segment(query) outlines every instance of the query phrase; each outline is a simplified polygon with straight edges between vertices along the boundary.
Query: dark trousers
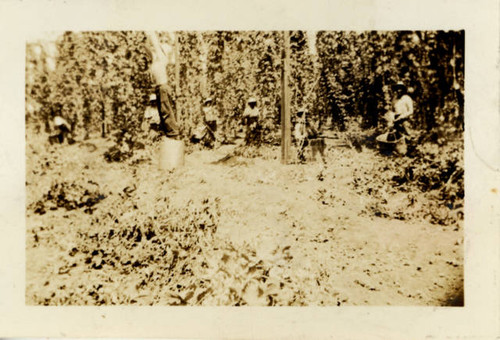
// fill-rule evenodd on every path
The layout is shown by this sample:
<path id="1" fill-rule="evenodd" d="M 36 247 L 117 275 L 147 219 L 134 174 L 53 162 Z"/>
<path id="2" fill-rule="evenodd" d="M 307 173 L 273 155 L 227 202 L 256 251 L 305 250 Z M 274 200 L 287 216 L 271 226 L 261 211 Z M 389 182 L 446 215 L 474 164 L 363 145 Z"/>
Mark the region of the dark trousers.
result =
<path id="1" fill-rule="evenodd" d="M 165 84 L 156 86 L 155 90 L 157 106 L 160 119 L 160 128 L 164 133 L 167 137 L 176 139 L 179 135 L 179 131 L 175 115 L 175 104 L 173 99 L 168 90 L 168 86 Z"/>
<path id="2" fill-rule="evenodd" d="M 410 124 L 406 119 L 401 121 L 395 122 L 394 127 L 398 135 L 398 138 L 403 135 L 409 137 L 411 137 L 412 134 L 410 126 Z"/>
<path id="3" fill-rule="evenodd" d="M 257 117 L 245 117 L 244 120 L 244 124 L 246 125 L 245 138 L 245 143 L 248 145 L 252 144 L 256 144 L 256 145 L 260 144 L 260 139 L 261 127 L 259 123 L 259 118 Z"/>
<path id="4" fill-rule="evenodd" d="M 306 160 L 305 154 L 306 150 L 306 148 L 309 144 L 309 142 L 308 138 L 304 138 L 304 140 L 303 141 L 299 141 L 298 149 L 297 150 L 297 154 L 299 162 L 304 163 Z"/>
<path id="5" fill-rule="evenodd" d="M 70 131 L 66 126 L 63 125 L 58 127 L 59 132 L 57 136 L 59 143 L 63 143 L 65 139 L 69 139 L 69 135 Z"/>

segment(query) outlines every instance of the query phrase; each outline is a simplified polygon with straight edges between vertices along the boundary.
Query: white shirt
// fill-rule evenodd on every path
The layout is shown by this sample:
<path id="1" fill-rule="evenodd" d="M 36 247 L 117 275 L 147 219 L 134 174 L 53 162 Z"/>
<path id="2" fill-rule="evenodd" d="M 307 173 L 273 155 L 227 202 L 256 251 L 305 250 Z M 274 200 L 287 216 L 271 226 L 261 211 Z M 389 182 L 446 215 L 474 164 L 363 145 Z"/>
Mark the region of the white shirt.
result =
<path id="1" fill-rule="evenodd" d="M 305 119 L 299 119 L 296 123 L 294 129 L 294 135 L 295 139 L 300 140 L 304 139 L 307 136 L 306 125 Z"/>
<path id="2" fill-rule="evenodd" d="M 243 113 L 243 117 L 260 117 L 260 113 L 258 108 L 256 107 L 253 108 L 253 109 L 249 106 L 247 105 Z"/>
<path id="3" fill-rule="evenodd" d="M 203 107 L 203 111 L 205 118 L 206 121 L 216 121 L 217 119 L 217 115 L 215 109 L 212 107 Z"/>
<path id="4" fill-rule="evenodd" d="M 405 94 L 400 98 L 395 101 L 394 105 L 395 115 L 396 113 L 395 119 L 400 119 L 408 117 L 412 115 L 414 110 L 413 106 L 413 102 L 410 96 L 409 96 Z"/>
<path id="5" fill-rule="evenodd" d="M 63 118 L 59 116 L 55 116 L 54 119 L 54 125 L 58 127 L 63 126 L 65 126 L 68 130 L 72 128 L 71 127 L 69 123 Z"/>
<path id="6" fill-rule="evenodd" d="M 161 85 L 167 83 L 167 73 L 166 69 L 168 62 L 168 60 L 161 47 L 157 34 L 153 32 L 146 32 L 150 43 L 149 49 L 150 49 L 152 56 L 152 65 L 150 66 L 150 70 L 152 81 L 155 85 Z"/>
<path id="7" fill-rule="evenodd" d="M 167 82 L 167 72 L 166 68 L 167 64 L 167 59 L 165 58 L 159 58 L 155 57 L 152 59 L 154 59 L 152 64 L 150 68 L 151 75 L 152 77 L 152 81 L 155 85 L 159 85 L 166 84 Z"/>

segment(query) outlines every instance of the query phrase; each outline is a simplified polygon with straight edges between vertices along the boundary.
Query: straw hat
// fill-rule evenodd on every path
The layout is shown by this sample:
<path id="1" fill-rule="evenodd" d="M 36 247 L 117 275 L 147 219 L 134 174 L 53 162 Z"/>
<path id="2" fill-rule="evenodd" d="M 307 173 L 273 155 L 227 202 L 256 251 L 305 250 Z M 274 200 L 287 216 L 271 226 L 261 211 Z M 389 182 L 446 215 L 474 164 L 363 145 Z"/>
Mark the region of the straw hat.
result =
<path id="1" fill-rule="evenodd" d="M 396 83 L 393 88 L 396 90 L 397 89 L 402 89 L 404 91 L 408 90 L 407 89 L 406 85 L 402 82 L 400 81 Z"/>

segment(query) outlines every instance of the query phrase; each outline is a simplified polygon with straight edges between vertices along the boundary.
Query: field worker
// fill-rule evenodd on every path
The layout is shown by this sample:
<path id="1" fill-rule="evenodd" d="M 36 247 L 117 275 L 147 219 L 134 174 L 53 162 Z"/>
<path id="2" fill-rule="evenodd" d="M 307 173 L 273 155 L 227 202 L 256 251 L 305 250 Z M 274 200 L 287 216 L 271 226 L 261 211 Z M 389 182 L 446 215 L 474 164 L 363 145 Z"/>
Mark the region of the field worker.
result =
<path id="1" fill-rule="evenodd" d="M 398 82 L 394 87 L 394 96 L 393 105 L 394 113 L 389 113 L 388 120 L 389 126 L 393 126 L 397 134 L 401 134 L 408 138 L 412 136 L 411 128 L 410 127 L 411 125 L 409 121 L 414 111 L 413 101 L 407 93 L 407 88 L 402 82 Z"/>
<path id="2" fill-rule="evenodd" d="M 71 133 L 71 125 L 62 117 L 58 115 L 56 115 L 53 120 L 54 127 L 57 134 L 53 137 L 56 137 L 59 143 L 63 143 L 65 138 L 67 138 L 69 143 L 71 139 L 67 136 Z"/>
<path id="3" fill-rule="evenodd" d="M 261 115 L 260 111 L 257 105 L 257 101 L 255 97 L 250 97 L 247 102 L 247 104 L 243 113 L 243 121 L 246 128 L 245 138 L 245 142 L 247 145 L 250 144 L 255 143 L 259 141 L 260 125 Z"/>
<path id="4" fill-rule="evenodd" d="M 309 140 L 318 138 L 318 133 L 316 129 L 311 125 L 307 118 L 307 109 L 301 107 L 297 112 L 297 119 L 294 128 L 294 136 L 296 144 L 297 150 L 297 158 L 300 163 L 305 163 L 306 160 L 305 153 L 306 148 L 309 144 Z"/>
<path id="5" fill-rule="evenodd" d="M 149 101 L 145 108 L 144 117 L 146 122 L 150 124 L 155 124 L 159 125 L 160 121 L 160 120 L 157 108 L 157 101 L 156 94 L 150 94 Z"/>
<path id="6" fill-rule="evenodd" d="M 155 88 L 156 102 L 160 120 L 160 128 L 167 138 L 178 139 L 179 135 L 179 131 L 175 115 L 175 103 L 170 93 L 167 81 L 167 75 L 166 71 L 168 60 L 160 45 L 157 35 L 149 32 L 145 35 L 147 35 L 149 42 L 148 50 L 152 58 L 152 63 L 150 67 L 151 79 Z"/>
<path id="7" fill-rule="evenodd" d="M 208 135 L 213 143 L 217 141 L 217 131 L 218 117 L 216 109 L 213 102 L 212 98 L 208 98 L 204 101 L 202 109 L 204 118 L 204 122 L 206 126 L 208 131 Z"/>
<path id="8" fill-rule="evenodd" d="M 202 142 L 206 147 L 212 148 L 216 145 L 218 140 L 217 133 L 217 127 L 218 119 L 216 111 L 213 102 L 212 98 L 206 98 L 202 105 L 202 112 L 203 122 L 197 126 L 191 138 L 191 142 L 196 143 Z"/>

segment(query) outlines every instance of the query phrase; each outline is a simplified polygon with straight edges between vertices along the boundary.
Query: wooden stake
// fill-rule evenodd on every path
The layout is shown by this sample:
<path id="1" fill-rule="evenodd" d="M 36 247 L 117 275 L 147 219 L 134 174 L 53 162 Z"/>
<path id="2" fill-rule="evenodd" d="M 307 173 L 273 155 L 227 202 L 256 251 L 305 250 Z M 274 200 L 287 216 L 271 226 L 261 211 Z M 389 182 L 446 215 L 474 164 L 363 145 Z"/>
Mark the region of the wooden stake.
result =
<path id="1" fill-rule="evenodd" d="M 101 121 L 102 123 L 101 137 L 104 138 L 106 137 L 106 111 L 105 104 L 106 106 L 104 91 L 102 84 L 100 87 L 100 95 L 102 103 Z"/>
<path id="2" fill-rule="evenodd" d="M 204 40 L 203 35 L 199 30 L 197 36 L 200 46 L 201 71 L 202 77 L 201 75 L 200 89 L 200 93 L 202 98 L 206 98 L 209 94 L 208 93 L 208 83 L 207 79 L 208 77 L 207 73 L 208 67 L 208 42 Z"/>
<path id="3" fill-rule="evenodd" d="M 282 89 L 281 104 L 281 164 L 288 164 L 290 160 L 291 136 L 290 104 L 290 91 L 288 86 L 289 68 L 289 32 L 284 30 L 284 44 L 282 56 L 283 68 L 282 66 L 281 85 Z"/>
<path id="4" fill-rule="evenodd" d="M 175 100 L 177 105 L 176 106 L 176 120 L 177 122 L 180 115 L 179 109 L 180 105 L 179 104 L 178 99 L 180 95 L 180 55 L 179 48 L 178 33 L 174 31 L 174 40 L 175 62 Z"/>

